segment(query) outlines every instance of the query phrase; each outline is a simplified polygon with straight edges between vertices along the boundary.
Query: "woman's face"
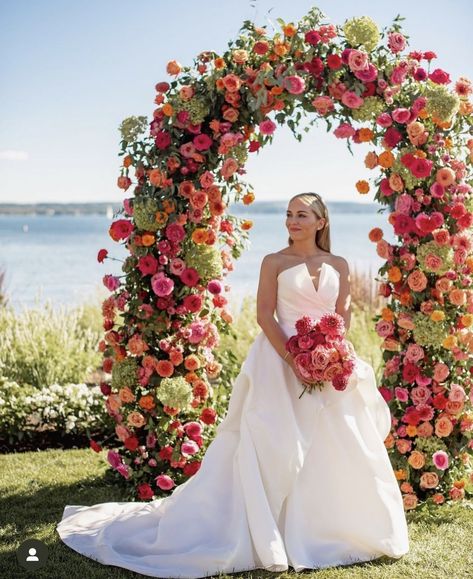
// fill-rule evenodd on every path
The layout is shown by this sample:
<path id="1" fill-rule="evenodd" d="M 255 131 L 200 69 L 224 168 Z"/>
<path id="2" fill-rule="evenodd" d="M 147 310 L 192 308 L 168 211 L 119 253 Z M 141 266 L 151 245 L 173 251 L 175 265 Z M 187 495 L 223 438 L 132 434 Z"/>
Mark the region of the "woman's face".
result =
<path id="1" fill-rule="evenodd" d="M 288 229 L 290 237 L 294 240 L 300 240 L 308 238 L 315 239 L 316 231 L 324 226 L 324 219 L 317 217 L 306 201 L 300 198 L 296 198 L 289 203 L 286 214 L 286 226 Z"/>

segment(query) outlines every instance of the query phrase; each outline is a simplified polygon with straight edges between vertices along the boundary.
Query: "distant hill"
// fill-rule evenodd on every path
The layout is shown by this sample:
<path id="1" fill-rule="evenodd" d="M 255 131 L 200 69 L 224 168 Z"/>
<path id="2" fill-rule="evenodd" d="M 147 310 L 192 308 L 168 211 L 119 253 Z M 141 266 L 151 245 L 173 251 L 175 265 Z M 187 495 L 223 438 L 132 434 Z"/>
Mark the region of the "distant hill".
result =
<path id="1" fill-rule="evenodd" d="M 104 202 L 91 202 L 89 203 L 40 203 L 30 204 L 8 203 L 0 203 L 0 214 L 7 215 L 25 215 L 29 214 L 44 215 L 87 215 L 102 214 L 112 218 L 114 213 L 121 208 L 122 203 Z M 246 215 L 262 213 L 283 213 L 287 205 L 287 201 L 283 200 L 269 201 L 257 201 L 246 207 L 241 203 L 229 205 L 228 211 L 235 215 Z M 374 213 L 383 206 L 376 203 L 363 203 L 340 201 L 327 201 L 328 209 L 334 213 Z"/>

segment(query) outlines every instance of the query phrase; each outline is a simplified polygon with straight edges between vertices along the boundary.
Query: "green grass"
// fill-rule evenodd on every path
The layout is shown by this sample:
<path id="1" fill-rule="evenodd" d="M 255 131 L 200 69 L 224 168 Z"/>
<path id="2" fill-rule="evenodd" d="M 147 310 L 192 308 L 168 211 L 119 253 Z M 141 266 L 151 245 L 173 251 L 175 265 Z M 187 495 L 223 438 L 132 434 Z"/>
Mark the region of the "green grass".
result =
<path id="1" fill-rule="evenodd" d="M 112 479 L 106 475 L 108 469 L 104 459 L 105 453 L 99 455 L 87 449 L 62 451 L 56 450 L 0 455 L 0 577 L 7 579 L 33 576 L 17 565 L 16 550 L 25 539 L 36 538 L 46 543 L 49 549 L 48 565 L 34 573 L 35 577 L 46 579 L 80 579 L 140 577 L 143 576 L 117 567 L 105 566 L 77 553 L 62 543 L 55 529 L 66 504 L 89 505 L 104 502 L 124 500 Z M 317 571 L 306 570 L 297 575 L 293 570 L 283 573 L 257 571 L 224 576 L 236 579 L 304 577 L 326 579 L 402 579 L 406 578 L 439 579 L 465 579 L 473 576 L 473 508 L 457 505 L 441 507 L 433 514 L 408 513 L 410 540 L 410 552 L 399 560 L 384 558 L 371 562 Z"/>

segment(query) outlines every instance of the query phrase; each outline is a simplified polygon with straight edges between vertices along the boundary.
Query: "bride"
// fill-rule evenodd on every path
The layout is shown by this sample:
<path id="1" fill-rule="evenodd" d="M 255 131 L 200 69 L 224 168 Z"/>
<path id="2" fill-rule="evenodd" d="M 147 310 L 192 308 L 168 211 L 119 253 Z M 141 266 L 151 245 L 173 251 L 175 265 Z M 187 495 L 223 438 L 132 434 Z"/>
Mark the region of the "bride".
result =
<path id="1" fill-rule="evenodd" d="M 151 577 L 195 578 L 260 568 L 273 571 L 313 569 L 372 560 L 384 556 L 399 558 L 409 551 L 408 532 L 401 494 L 383 441 L 391 430 L 390 409 L 378 390 L 373 367 L 358 357 L 346 390 L 336 391 L 330 384 L 299 397 L 305 385 L 284 345 L 288 337 L 295 333 L 295 321 L 304 314 L 319 319 L 325 312 L 338 312 L 350 327 L 350 297 L 349 270 L 346 260 L 330 253 L 329 215 L 323 199 L 313 192 L 295 195 L 288 204 L 286 222 L 289 233 L 289 246 L 262 259 L 257 298 L 257 321 L 262 330 L 256 337 L 234 382 L 228 410 L 195 475 L 174 489 L 172 495 L 149 502 L 108 502 L 89 506 L 67 505 L 57 529 L 62 541 L 74 550 L 101 563 L 126 568 Z"/>

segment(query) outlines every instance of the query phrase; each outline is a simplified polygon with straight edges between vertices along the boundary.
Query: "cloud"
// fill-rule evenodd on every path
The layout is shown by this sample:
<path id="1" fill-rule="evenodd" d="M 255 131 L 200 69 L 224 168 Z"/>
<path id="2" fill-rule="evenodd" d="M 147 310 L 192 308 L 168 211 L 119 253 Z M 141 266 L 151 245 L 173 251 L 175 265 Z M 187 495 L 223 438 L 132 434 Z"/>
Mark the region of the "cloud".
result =
<path id="1" fill-rule="evenodd" d="M 28 154 L 26 151 L 14 150 L 0 150 L 0 160 L 1 160 L 23 161 L 28 159 Z"/>

